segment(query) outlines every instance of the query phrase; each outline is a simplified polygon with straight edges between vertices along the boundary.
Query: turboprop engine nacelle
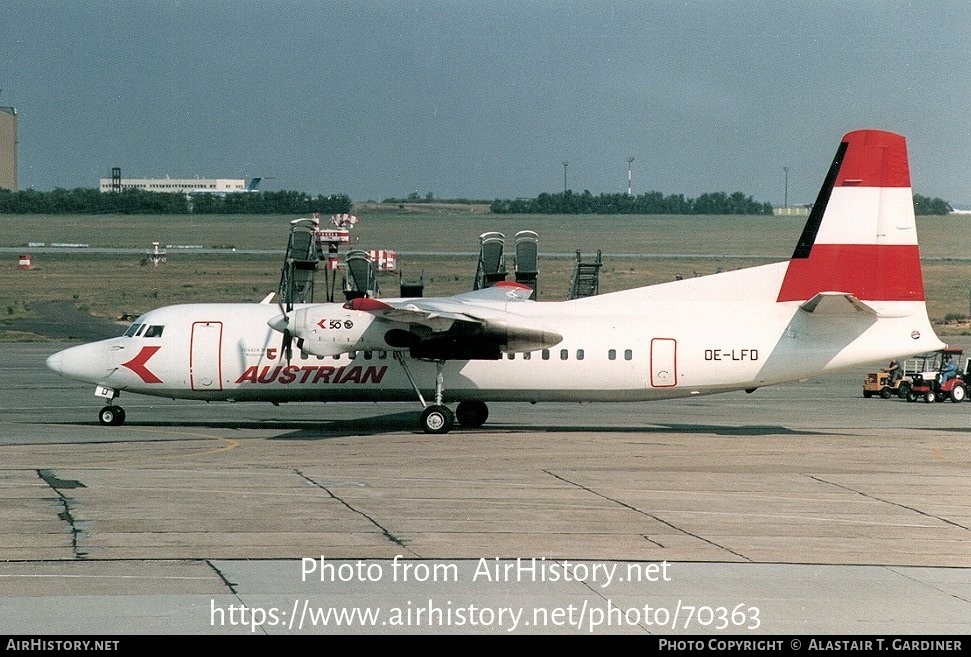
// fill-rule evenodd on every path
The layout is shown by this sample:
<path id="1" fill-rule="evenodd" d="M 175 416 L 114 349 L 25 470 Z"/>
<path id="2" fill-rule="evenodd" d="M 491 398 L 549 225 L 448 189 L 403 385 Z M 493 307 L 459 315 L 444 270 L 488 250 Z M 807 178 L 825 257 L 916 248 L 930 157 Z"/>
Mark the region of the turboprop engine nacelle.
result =
<path id="1" fill-rule="evenodd" d="M 287 316 L 282 314 L 271 319 L 268 323 L 274 329 L 281 332 L 289 331 L 303 352 L 320 356 L 331 356 L 356 351 L 393 350 L 383 338 L 387 327 L 370 313 L 347 309 L 338 304 L 322 304 L 294 310 Z"/>
<path id="2" fill-rule="evenodd" d="M 562 341 L 562 335 L 547 329 L 537 322 L 517 317 L 515 321 L 510 321 L 506 319 L 490 319 L 482 326 L 482 332 L 486 336 L 495 338 L 504 348 L 508 352 L 528 352 L 554 346 Z"/>

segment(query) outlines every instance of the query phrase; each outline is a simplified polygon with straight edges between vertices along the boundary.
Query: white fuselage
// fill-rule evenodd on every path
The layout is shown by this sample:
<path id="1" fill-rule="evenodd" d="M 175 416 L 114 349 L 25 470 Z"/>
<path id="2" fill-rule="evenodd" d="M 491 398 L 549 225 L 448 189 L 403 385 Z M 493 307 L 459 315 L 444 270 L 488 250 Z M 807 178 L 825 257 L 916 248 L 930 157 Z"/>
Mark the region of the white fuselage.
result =
<path id="1" fill-rule="evenodd" d="M 626 401 L 661 399 L 747 389 L 815 376 L 879 360 L 904 357 L 942 347 L 927 321 L 923 302 L 882 302 L 880 318 L 836 312 L 828 321 L 799 309 L 799 303 L 774 300 L 785 272 L 786 262 L 563 302 L 523 302 L 503 308 L 562 336 L 562 341 L 547 349 L 505 354 L 498 360 L 446 360 L 443 385 L 445 401 Z M 281 334 L 267 325 L 281 310 L 272 304 L 195 304 L 159 308 L 140 317 L 138 333 L 67 349 L 49 358 L 49 365 L 66 376 L 117 391 L 176 398 L 241 401 L 416 401 L 417 394 L 391 349 L 375 348 L 331 356 L 316 356 L 301 350 L 295 340 L 289 363 L 281 347 Z M 405 363 L 424 396 L 435 393 L 436 364 L 411 358 L 403 351 Z M 334 316 L 366 327 L 374 316 L 332 304 Z"/>

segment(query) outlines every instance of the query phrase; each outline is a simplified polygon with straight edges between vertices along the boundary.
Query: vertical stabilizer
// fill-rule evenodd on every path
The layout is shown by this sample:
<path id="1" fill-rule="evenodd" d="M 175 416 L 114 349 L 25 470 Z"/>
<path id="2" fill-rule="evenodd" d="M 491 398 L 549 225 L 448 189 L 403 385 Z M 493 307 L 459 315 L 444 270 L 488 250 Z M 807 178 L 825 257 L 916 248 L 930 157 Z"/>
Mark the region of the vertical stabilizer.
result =
<path id="1" fill-rule="evenodd" d="M 778 301 L 805 301 L 820 293 L 833 292 L 848 294 L 864 301 L 925 301 L 917 238 L 908 160 L 905 137 L 880 130 L 860 130 L 845 134 L 791 260 L 778 296 Z"/>

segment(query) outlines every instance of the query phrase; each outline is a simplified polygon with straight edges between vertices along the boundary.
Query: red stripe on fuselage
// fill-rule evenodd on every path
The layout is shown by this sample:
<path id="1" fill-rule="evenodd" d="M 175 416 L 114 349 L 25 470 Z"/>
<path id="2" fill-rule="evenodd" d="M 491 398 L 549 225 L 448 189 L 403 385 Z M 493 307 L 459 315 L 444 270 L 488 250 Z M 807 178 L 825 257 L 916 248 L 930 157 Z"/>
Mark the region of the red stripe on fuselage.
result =
<path id="1" fill-rule="evenodd" d="M 790 261 L 777 301 L 805 301 L 820 292 L 847 292 L 862 300 L 924 301 L 924 291 L 918 245 L 898 245 L 814 244 L 808 258 L 795 258 Z"/>
<path id="2" fill-rule="evenodd" d="M 835 182 L 835 186 L 874 187 L 911 187 L 905 138 L 900 135 L 882 131 L 870 130 L 861 130 L 849 133 L 844 138 L 849 145 Z"/>

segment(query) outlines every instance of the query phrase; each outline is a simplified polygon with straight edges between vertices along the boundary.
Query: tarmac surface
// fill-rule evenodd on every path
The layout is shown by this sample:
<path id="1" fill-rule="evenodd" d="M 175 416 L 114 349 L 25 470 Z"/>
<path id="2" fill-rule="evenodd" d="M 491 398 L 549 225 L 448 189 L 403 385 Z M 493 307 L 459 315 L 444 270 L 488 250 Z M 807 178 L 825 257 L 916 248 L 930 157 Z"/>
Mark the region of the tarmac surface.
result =
<path id="1" fill-rule="evenodd" d="M 43 362 L 65 342 L 0 343 L 0 634 L 63 635 L 170 634 L 603 634 L 712 635 L 822 634 L 965 635 L 971 628 L 971 405 L 862 398 L 863 371 L 744 393 L 644 404 L 493 404 L 486 426 L 433 437 L 417 431 L 418 404 L 208 404 L 123 395 L 128 422 L 122 427 L 100 427 L 93 387 L 60 379 Z"/>

